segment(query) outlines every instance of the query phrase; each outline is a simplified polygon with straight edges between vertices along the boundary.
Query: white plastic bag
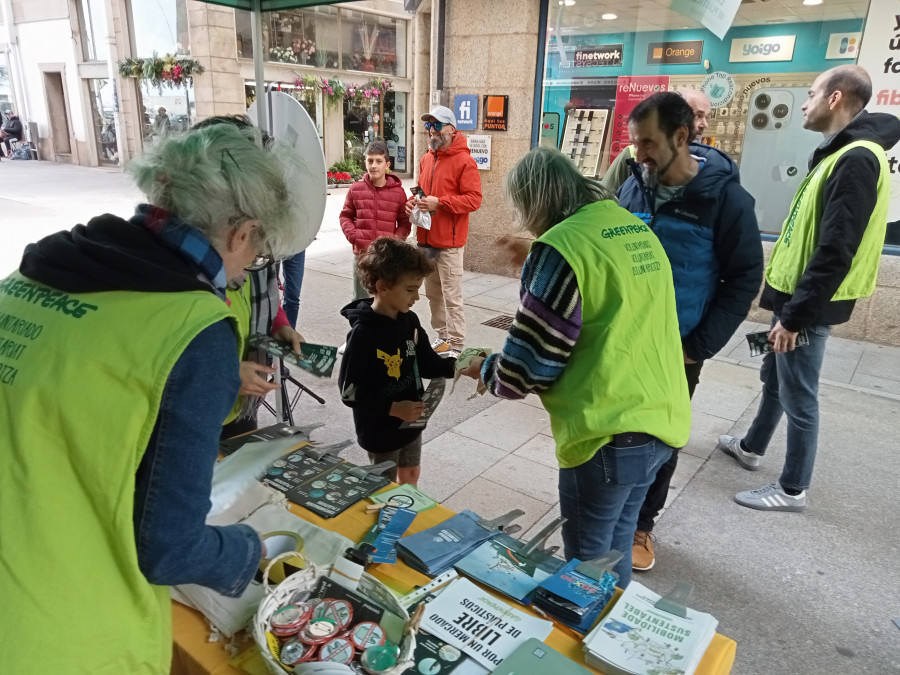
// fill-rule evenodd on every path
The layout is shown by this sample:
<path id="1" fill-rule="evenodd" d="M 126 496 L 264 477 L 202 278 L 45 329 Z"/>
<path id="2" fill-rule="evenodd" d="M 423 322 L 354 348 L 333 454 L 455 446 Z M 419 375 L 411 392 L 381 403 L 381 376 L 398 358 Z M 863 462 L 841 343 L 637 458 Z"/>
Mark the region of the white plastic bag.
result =
<path id="1" fill-rule="evenodd" d="M 421 211 L 418 207 L 414 207 L 411 213 L 410 218 L 411 222 L 417 227 L 427 230 L 431 230 L 431 214 L 426 211 Z"/>

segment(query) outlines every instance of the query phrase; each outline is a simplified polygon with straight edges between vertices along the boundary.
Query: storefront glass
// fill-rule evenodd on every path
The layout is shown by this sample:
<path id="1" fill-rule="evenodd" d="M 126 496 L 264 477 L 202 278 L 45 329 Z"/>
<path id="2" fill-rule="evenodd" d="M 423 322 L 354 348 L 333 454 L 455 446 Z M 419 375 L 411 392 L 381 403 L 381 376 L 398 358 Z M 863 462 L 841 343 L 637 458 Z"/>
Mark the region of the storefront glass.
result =
<path id="1" fill-rule="evenodd" d="M 293 96 L 302 106 L 309 115 L 316 128 L 317 133 L 324 152 L 323 131 L 324 113 L 322 92 L 316 89 L 305 89 L 301 86 L 287 83 L 266 83 L 267 88 L 270 84 L 275 84 L 275 89 Z M 245 92 L 246 104 L 248 108 L 256 100 L 256 87 L 253 81 L 245 81 Z"/>
<path id="2" fill-rule="evenodd" d="M 5 113 L 6 110 L 15 109 L 14 98 L 10 76 L 10 72 L 5 53 L 0 52 L 0 113 Z"/>
<path id="3" fill-rule="evenodd" d="M 102 164 L 116 165 L 118 161 L 118 148 L 114 117 L 115 113 L 115 96 L 114 83 L 107 79 L 88 79 L 87 83 L 90 91 L 90 99 L 94 137 L 97 147 L 98 161 Z"/>
<path id="4" fill-rule="evenodd" d="M 184 131 L 197 121 L 195 101 L 192 84 L 183 85 L 171 88 L 156 89 L 148 80 L 142 78 L 140 92 L 144 110 L 142 124 L 142 133 L 144 140 L 150 140 L 165 133 L 171 132 Z"/>
<path id="5" fill-rule="evenodd" d="M 167 54 L 190 55 L 190 40 L 187 9 L 188 0 L 130 0 L 130 5 L 134 44 L 134 55 L 138 57 L 151 57 L 155 52 L 160 56 Z"/>
<path id="6" fill-rule="evenodd" d="M 79 0 L 79 18 L 82 31 L 82 38 L 83 56 L 86 61 L 105 61 L 108 57 L 109 52 L 107 38 L 108 31 L 105 4 L 105 0 Z"/>
<path id="7" fill-rule="evenodd" d="M 406 77 L 406 21 L 384 16 L 345 9 L 341 11 L 342 61 L 344 69 L 393 75 L 402 77 Z"/>
<path id="8" fill-rule="evenodd" d="M 807 158 L 822 139 L 821 134 L 803 129 L 802 107 L 810 85 L 820 72 L 837 65 L 854 63 L 860 47 L 868 0 L 853 0 L 839 4 L 766 3 L 743 0 L 734 20 L 721 39 L 699 21 L 650 0 L 614 9 L 599 0 L 549 0 L 542 99 L 540 143 L 561 148 L 586 175 L 602 177 L 614 158 L 629 145 L 627 116 L 639 101 L 658 90 L 701 89 L 711 101 L 712 112 L 703 142 L 721 149 L 740 165 L 742 183 L 756 199 L 760 230 L 773 233 L 780 231 L 792 197 L 806 173 Z"/>
<path id="9" fill-rule="evenodd" d="M 381 98 L 374 100 L 344 100 L 344 128 L 345 156 L 356 161 L 360 169 L 364 168 L 363 151 L 368 142 L 378 139 L 383 139 L 387 142 L 392 171 L 407 172 L 406 93 L 390 91 Z"/>
<path id="10" fill-rule="evenodd" d="M 266 13 L 263 25 L 263 41 L 265 45 L 265 59 L 269 61 L 312 66 L 319 68 L 350 70 L 406 77 L 406 41 L 407 21 L 353 10 L 324 6 L 303 10 L 289 10 Z M 235 10 L 237 50 L 240 58 L 253 58 L 251 22 L 250 12 Z"/>

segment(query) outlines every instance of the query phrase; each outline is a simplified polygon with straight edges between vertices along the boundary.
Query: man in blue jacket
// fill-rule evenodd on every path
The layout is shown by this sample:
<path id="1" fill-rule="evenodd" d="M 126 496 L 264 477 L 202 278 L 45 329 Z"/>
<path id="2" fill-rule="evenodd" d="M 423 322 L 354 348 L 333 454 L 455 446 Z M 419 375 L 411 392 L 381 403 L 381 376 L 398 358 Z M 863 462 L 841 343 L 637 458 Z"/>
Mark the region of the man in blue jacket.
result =
<path id="1" fill-rule="evenodd" d="M 672 266 L 686 375 L 691 396 L 695 390 L 704 360 L 716 354 L 728 341 L 747 315 L 760 286 L 763 272 L 763 256 L 752 196 L 740 185 L 738 168 L 724 152 L 692 141 L 695 112 L 683 97 L 673 92 L 661 92 L 643 100 L 629 116 L 629 130 L 636 157 L 630 161 L 632 174 L 618 191 L 619 204 L 646 221 L 662 243 Z M 656 517 L 664 505 L 679 453 L 675 453 L 659 470 L 642 507 L 634 540 L 633 565 L 635 570 L 649 570 L 656 562 L 650 533 Z"/>

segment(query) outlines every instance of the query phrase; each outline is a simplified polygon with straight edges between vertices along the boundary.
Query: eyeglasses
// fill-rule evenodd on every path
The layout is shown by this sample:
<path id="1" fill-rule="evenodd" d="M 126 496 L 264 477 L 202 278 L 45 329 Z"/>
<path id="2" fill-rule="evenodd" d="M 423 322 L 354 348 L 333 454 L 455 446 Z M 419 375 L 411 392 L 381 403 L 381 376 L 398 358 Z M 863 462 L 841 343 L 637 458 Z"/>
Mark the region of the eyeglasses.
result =
<path id="1" fill-rule="evenodd" d="M 444 127 L 446 123 L 438 122 L 427 122 L 427 120 L 424 124 L 425 129 L 428 130 L 434 129 L 436 131 L 441 131 L 443 127 Z"/>
<path id="2" fill-rule="evenodd" d="M 274 262 L 274 257 L 267 254 L 258 254 L 249 265 L 245 266 L 245 271 L 257 271 L 265 268 Z"/>

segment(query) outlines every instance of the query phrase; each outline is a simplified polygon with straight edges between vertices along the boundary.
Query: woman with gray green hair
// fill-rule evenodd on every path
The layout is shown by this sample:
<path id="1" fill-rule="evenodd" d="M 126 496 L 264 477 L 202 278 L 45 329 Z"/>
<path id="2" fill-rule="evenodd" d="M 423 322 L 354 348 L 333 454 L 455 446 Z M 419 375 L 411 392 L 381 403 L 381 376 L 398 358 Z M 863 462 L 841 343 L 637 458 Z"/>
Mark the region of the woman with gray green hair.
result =
<path id="1" fill-rule="evenodd" d="M 624 555 L 615 568 L 622 588 L 630 582 L 632 544 L 639 508 L 657 470 L 676 449 L 686 444 L 690 428 L 690 405 L 684 375 L 671 269 L 659 241 L 645 223 L 617 205 L 612 194 L 599 183 L 580 174 L 572 162 L 555 149 L 534 148 L 506 176 L 504 192 L 524 228 L 537 237 L 525 259 L 521 277 L 520 306 L 501 352 L 473 362 L 464 374 L 481 378 L 492 395 L 518 400 L 533 392 L 539 396 L 550 417 L 558 464 L 560 502 L 566 559 L 591 560 L 615 548 Z"/>
<path id="2" fill-rule="evenodd" d="M 216 124 L 162 139 L 128 167 L 149 198 L 129 220 L 106 214 L 28 246 L 18 270 L 0 282 L 0 316 L 13 317 L 23 346 L 15 355 L 14 373 L 0 385 L 0 526 L 4 535 L 0 566 L 13 573 L 0 575 L 0 596 L 15 620 L 0 655 L 0 672 L 31 672 L 38 651 L 46 671 L 167 673 L 171 662 L 170 601 L 167 584 L 201 584 L 229 596 L 240 595 L 252 578 L 264 552 L 258 534 L 248 526 L 207 526 L 212 476 L 222 423 L 235 401 L 240 386 L 235 317 L 224 296 L 228 281 L 242 278 L 245 269 L 295 252 L 303 215 L 289 187 L 302 166 L 276 144 L 266 144 L 257 129 Z M 45 611 L 63 599 L 68 619 L 55 628 L 66 650 L 46 650 Z"/>

